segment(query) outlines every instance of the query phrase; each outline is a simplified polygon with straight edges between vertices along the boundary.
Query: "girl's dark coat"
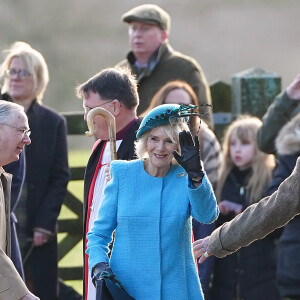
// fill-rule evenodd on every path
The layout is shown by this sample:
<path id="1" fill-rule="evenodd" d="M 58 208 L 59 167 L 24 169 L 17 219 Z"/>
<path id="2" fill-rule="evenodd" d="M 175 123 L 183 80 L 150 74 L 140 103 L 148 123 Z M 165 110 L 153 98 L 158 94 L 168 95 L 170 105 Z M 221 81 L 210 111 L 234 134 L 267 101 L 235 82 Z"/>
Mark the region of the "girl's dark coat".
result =
<path id="1" fill-rule="evenodd" d="M 258 300 L 270 299 L 274 300 L 279 299 L 279 293 L 276 284 L 276 244 L 272 235 L 255 242 L 249 246 L 241 249 L 233 254 L 221 259 L 217 258 L 215 260 L 214 277 L 212 291 L 212 299 L 233 300 L 231 299 Z M 234 169 L 229 175 L 224 185 L 221 199 L 225 199 L 242 205 L 245 209 L 249 204 L 246 198 L 246 192 L 242 194 L 241 186 L 246 191 L 245 187 L 250 170 L 242 171 Z M 234 217 L 225 218 L 220 215 L 218 222 L 218 226 Z"/>
<path id="2" fill-rule="evenodd" d="M 279 242 L 279 253 L 277 269 L 277 276 L 281 297 L 300 297 L 300 255 L 300 237 L 299 233 L 300 229 L 300 216 L 297 216 L 285 226 Z M 296 164 L 297 159 L 300 154 L 300 112 L 295 117 L 282 128 L 276 140 L 277 158 L 277 165 L 274 174 L 273 180 L 268 190 L 268 194 L 270 194 L 277 189 L 281 182 L 285 180 L 292 172 Z"/>

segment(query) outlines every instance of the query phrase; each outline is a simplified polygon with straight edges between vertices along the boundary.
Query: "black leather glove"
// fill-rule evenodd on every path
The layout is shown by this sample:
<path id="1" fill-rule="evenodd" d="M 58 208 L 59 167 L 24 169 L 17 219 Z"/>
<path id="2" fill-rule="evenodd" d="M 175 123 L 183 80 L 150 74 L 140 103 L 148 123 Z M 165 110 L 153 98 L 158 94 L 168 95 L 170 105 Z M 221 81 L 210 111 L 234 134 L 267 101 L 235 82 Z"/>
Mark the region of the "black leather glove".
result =
<path id="1" fill-rule="evenodd" d="M 181 149 L 181 155 L 179 155 L 177 151 L 173 151 L 174 157 L 181 166 L 185 169 L 187 173 L 189 178 L 194 182 L 201 183 L 202 179 L 204 175 L 203 169 L 200 156 L 198 135 L 195 136 L 195 144 L 191 134 L 189 131 L 183 131 L 179 133 L 179 141 Z"/>
<path id="2" fill-rule="evenodd" d="M 112 276 L 114 275 L 111 269 L 107 263 L 101 262 L 100 262 L 93 267 L 93 272 L 92 270 L 93 275 L 92 277 L 92 281 L 95 287 L 96 287 L 96 281 L 101 279 L 101 274 L 104 270 L 105 271 L 110 275 Z"/>

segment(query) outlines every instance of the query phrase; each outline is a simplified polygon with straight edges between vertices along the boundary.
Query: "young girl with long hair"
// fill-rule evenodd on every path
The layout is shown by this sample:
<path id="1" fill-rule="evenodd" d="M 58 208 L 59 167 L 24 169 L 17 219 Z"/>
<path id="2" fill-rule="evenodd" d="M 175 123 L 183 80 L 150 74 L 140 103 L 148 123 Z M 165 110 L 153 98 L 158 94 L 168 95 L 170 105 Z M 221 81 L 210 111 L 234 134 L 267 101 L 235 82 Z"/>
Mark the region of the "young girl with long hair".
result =
<path id="1" fill-rule="evenodd" d="M 217 222 L 218 227 L 231 219 L 244 210 L 247 206 L 260 200 L 272 177 L 272 172 L 275 165 L 275 161 L 273 155 L 263 153 L 258 148 L 256 144 L 256 138 L 257 132 L 262 123 L 258 118 L 250 116 L 242 116 L 229 126 L 224 136 L 223 149 L 223 155 L 224 159 L 222 164 L 216 193 L 219 204 L 220 211 L 220 215 Z M 233 299 L 254 299 L 259 300 L 270 299 L 274 300 L 279 299 L 278 290 L 276 286 L 276 245 L 274 237 L 268 236 L 262 240 L 254 242 L 253 244 L 240 250 L 234 254 L 222 259 L 215 259 L 214 276 L 212 290 L 212 299 L 232 300 Z"/>

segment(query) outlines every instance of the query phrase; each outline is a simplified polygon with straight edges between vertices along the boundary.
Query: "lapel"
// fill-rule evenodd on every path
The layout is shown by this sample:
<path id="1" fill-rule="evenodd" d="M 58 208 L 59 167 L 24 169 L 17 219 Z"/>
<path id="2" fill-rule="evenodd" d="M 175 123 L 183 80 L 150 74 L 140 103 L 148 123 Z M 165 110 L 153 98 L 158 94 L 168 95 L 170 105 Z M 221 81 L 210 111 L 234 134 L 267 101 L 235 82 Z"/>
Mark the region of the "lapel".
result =
<path id="1" fill-rule="evenodd" d="M 10 201 L 11 203 L 10 195 L 12 176 L 12 175 L 7 173 L 6 174 L 2 167 L 0 170 L 0 177 L 3 190 L 3 193 L 5 205 L 6 227 L 7 232 L 6 237 L 6 244 L 7 246 L 5 251 L 8 256 L 12 255 L 11 254 L 11 240 L 10 221 Z"/>

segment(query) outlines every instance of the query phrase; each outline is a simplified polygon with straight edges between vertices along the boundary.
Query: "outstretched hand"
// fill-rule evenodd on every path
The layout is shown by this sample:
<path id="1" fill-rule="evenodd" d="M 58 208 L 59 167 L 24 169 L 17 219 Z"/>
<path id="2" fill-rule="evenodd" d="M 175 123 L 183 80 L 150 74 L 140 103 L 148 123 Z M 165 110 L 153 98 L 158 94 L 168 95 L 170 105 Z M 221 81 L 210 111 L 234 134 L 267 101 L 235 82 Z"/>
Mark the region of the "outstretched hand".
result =
<path id="1" fill-rule="evenodd" d="M 208 252 L 209 238 L 210 238 L 209 236 L 202 239 L 200 239 L 198 240 L 193 243 L 193 251 L 195 259 L 200 258 L 198 261 L 200 263 L 204 262 L 211 254 L 209 253 Z"/>
<path id="2" fill-rule="evenodd" d="M 188 174 L 188 177 L 191 179 L 195 178 L 202 179 L 204 175 L 200 157 L 199 144 L 198 135 L 195 136 L 195 144 L 193 138 L 190 132 L 185 130 L 179 133 L 179 140 L 181 151 L 181 156 L 177 151 L 173 151 L 174 157 L 181 166 L 185 169 Z"/>
<path id="3" fill-rule="evenodd" d="M 296 100 L 300 100 L 300 72 L 295 78 L 291 84 L 287 87 L 286 92 L 288 94 L 289 98 Z"/>

